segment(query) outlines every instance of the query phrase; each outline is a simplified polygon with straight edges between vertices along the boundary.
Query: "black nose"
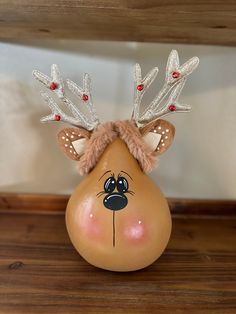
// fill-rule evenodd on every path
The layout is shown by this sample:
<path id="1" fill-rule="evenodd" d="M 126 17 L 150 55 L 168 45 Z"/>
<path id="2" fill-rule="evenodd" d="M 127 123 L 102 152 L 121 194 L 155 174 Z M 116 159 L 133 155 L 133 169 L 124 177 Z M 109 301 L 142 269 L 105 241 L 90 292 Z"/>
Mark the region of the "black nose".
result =
<path id="1" fill-rule="evenodd" d="M 120 194 L 115 192 L 115 193 L 110 194 L 105 197 L 103 201 L 104 206 L 109 209 L 115 211 L 123 209 L 127 205 L 128 201 L 127 197 L 123 194 Z"/>

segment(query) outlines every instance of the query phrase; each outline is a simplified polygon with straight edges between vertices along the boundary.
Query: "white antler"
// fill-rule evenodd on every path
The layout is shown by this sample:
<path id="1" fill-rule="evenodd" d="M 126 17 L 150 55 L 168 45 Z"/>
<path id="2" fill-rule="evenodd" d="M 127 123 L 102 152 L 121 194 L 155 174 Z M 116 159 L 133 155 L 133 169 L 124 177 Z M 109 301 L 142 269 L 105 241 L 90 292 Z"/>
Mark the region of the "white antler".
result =
<path id="1" fill-rule="evenodd" d="M 136 63 L 135 70 L 135 86 L 136 90 L 135 94 L 134 109 L 132 116 L 139 128 L 165 115 L 175 112 L 187 112 L 192 108 L 187 105 L 182 105 L 178 103 L 178 98 L 185 84 L 188 75 L 192 73 L 199 63 L 199 59 L 197 57 L 193 57 L 181 66 L 179 66 L 179 59 L 177 51 L 172 50 L 169 56 L 166 69 L 166 75 L 164 84 L 162 88 L 148 107 L 144 111 L 140 116 L 140 105 L 143 97 L 150 85 L 154 80 L 158 72 L 158 68 L 155 68 L 148 73 L 144 79 L 142 79 L 140 66 Z M 165 100 L 164 105 L 160 104 Z M 168 94 L 170 96 L 167 98 Z"/>
<path id="2" fill-rule="evenodd" d="M 89 117 L 87 117 L 80 111 L 78 107 L 69 100 L 65 94 L 64 83 L 58 67 L 57 65 L 53 64 L 51 67 L 51 78 L 42 73 L 37 70 L 33 71 L 33 76 L 40 82 L 45 85 L 48 89 L 52 90 L 61 101 L 61 102 L 65 104 L 71 112 L 73 116 L 70 116 L 63 112 L 53 98 L 44 92 L 40 92 L 42 96 L 47 103 L 52 113 L 49 115 L 41 119 L 41 122 L 56 121 L 62 121 L 68 123 L 77 127 L 82 127 L 88 130 L 92 130 L 98 125 L 99 121 L 94 107 L 92 103 L 91 94 L 91 89 L 90 78 L 88 74 L 85 74 L 83 80 L 83 89 L 73 82 L 69 80 L 66 81 L 68 88 L 78 97 L 81 102 L 86 103 L 89 113 Z"/>

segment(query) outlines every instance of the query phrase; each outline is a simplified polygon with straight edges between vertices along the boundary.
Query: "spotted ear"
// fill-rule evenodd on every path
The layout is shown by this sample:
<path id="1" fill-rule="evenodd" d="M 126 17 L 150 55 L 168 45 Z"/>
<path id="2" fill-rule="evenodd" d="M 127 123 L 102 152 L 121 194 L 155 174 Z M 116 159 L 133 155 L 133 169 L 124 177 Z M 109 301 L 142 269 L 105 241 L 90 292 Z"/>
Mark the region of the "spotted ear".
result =
<path id="1" fill-rule="evenodd" d="M 144 140 L 150 149 L 160 154 L 164 153 L 171 145 L 173 141 L 175 133 L 175 129 L 173 125 L 169 122 L 165 120 L 159 119 L 149 124 L 141 129 L 140 131 L 142 135 Z"/>
<path id="2" fill-rule="evenodd" d="M 82 128 L 65 128 L 59 132 L 57 136 L 58 140 L 58 143 L 63 152 L 71 159 L 78 161 L 83 153 L 84 153 L 85 145 L 89 138 L 90 138 L 91 132 L 88 131 Z"/>

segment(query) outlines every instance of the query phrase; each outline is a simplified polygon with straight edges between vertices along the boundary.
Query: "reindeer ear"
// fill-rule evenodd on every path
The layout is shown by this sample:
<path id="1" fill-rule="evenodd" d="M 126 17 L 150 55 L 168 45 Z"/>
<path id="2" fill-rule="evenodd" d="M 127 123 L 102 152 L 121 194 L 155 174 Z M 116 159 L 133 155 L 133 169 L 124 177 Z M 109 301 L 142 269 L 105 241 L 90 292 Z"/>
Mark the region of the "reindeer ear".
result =
<path id="1" fill-rule="evenodd" d="M 58 142 L 60 147 L 67 156 L 71 159 L 78 161 L 83 153 L 84 153 L 85 145 L 88 140 L 90 137 L 90 132 L 82 128 L 65 128 L 59 132 L 57 136 L 58 138 Z"/>
<path id="2" fill-rule="evenodd" d="M 173 125 L 169 122 L 165 120 L 159 119 L 149 124 L 141 129 L 140 131 L 142 135 L 144 140 L 148 146 L 153 151 L 158 152 L 156 153 L 161 154 L 163 153 L 169 148 L 173 141 L 175 133 L 175 129 Z"/>

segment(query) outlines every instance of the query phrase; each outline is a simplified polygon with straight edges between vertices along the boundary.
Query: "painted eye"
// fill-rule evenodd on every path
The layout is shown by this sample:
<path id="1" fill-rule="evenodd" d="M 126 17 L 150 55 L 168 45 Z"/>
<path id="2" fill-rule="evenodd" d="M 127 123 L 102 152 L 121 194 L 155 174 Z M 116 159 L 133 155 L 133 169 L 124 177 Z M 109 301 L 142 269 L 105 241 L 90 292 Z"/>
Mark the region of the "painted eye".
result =
<path id="1" fill-rule="evenodd" d="M 126 178 L 122 177 L 118 177 L 117 184 L 117 189 L 119 193 L 126 193 L 124 192 L 128 191 L 129 186 L 128 184 L 128 180 L 127 182 Z"/>
<path id="2" fill-rule="evenodd" d="M 104 191 L 107 193 L 111 193 L 115 190 L 116 186 L 116 181 L 114 177 L 112 177 L 114 176 L 110 177 L 105 181 L 104 186 Z"/>

